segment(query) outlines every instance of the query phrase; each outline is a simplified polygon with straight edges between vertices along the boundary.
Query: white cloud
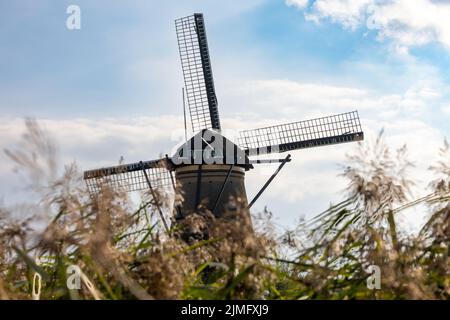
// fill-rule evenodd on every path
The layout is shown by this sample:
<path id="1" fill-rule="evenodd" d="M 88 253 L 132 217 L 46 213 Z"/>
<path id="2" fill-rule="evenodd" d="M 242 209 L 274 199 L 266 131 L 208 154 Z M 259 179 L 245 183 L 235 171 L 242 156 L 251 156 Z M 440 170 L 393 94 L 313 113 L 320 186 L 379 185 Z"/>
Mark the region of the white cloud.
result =
<path id="1" fill-rule="evenodd" d="M 407 46 L 396 44 L 393 48 L 393 50 L 391 49 L 397 56 L 397 57 L 402 58 L 406 60 L 413 60 L 411 55 L 410 54 L 409 49 Z"/>
<path id="2" fill-rule="evenodd" d="M 441 86 L 439 82 L 424 79 L 417 81 L 404 92 L 392 94 L 388 94 L 363 88 L 316 83 L 305 83 L 286 80 L 270 80 L 241 82 L 230 85 L 226 92 L 228 102 L 234 105 L 243 105 L 247 107 L 235 113 L 242 117 L 250 117 L 255 121 L 270 119 L 276 113 L 276 119 L 271 122 L 284 122 L 293 119 L 323 116 L 327 114 L 351 111 L 356 109 L 367 114 L 367 112 L 375 113 L 376 117 L 390 120 L 405 114 L 409 116 L 419 116 L 432 111 L 431 106 L 441 99 Z"/>
<path id="3" fill-rule="evenodd" d="M 308 4 L 309 0 L 287 0 L 285 1 L 286 5 L 291 6 L 295 6 L 299 8 L 305 8 Z"/>
<path id="4" fill-rule="evenodd" d="M 448 106 L 444 106 L 441 108 L 442 112 L 446 113 L 446 114 L 450 115 L 450 105 L 446 105 Z"/>
<path id="5" fill-rule="evenodd" d="M 323 0 L 317 0 L 314 4 L 311 13 L 306 14 L 306 19 L 318 22 L 322 19 L 329 18 L 334 22 L 340 22 L 345 28 L 355 29 L 364 22 L 364 18 L 365 12 L 369 4 L 373 3 L 373 0 L 339 0 L 335 1 Z"/>
<path id="6" fill-rule="evenodd" d="M 450 50 L 450 7 L 450 3 L 446 1 L 416 0 L 415 1 L 407 0 L 317 0 L 305 14 L 307 20 L 318 22 L 325 19 L 329 19 L 333 22 L 341 24 L 344 27 L 353 30 L 359 27 L 363 27 L 377 31 L 378 40 L 390 39 L 397 43 L 402 48 L 413 46 L 418 46 L 434 42 L 438 42 Z"/>

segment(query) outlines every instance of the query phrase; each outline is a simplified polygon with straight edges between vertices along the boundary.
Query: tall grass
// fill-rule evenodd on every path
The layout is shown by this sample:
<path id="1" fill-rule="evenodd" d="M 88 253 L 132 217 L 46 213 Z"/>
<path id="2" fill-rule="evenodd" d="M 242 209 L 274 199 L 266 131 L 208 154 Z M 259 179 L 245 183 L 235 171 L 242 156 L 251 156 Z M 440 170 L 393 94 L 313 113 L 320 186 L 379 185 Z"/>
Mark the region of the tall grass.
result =
<path id="1" fill-rule="evenodd" d="M 412 200 L 409 191 L 414 182 L 408 178 L 409 163 L 406 146 L 393 152 L 385 145 L 382 133 L 374 144 L 362 143 L 349 158 L 342 174 L 348 181 L 347 198 L 313 218 L 282 234 L 274 232 L 268 211 L 254 217 L 255 233 L 242 212 L 246 210 L 237 199 L 233 210 L 223 219 L 218 219 L 206 210 L 191 215 L 180 224 L 173 223 L 169 234 L 165 233 L 159 222 L 154 200 L 144 193 L 141 207 L 132 209 L 126 194 L 104 188 L 97 198 L 90 198 L 75 164 L 66 166 L 62 175 L 57 174 L 56 147 L 35 121 L 27 120 L 27 131 L 21 145 L 6 152 L 21 176 L 39 197 L 38 203 L 25 203 L 13 208 L 0 208 L 0 299 L 31 299 L 39 287 L 35 277 L 43 279 L 40 291 L 34 298 L 47 299 L 448 299 L 450 295 L 449 253 L 450 249 L 450 151 L 446 141 L 432 169 L 437 179 L 430 183 L 430 196 Z M 397 223 L 397 213 L 420 204 L 429 211 L 429 219 L 417 235 L 400 233 Z M 371 291 L 365 282 L 371 274 L 366 271 L 372 264 L 381 268 L 381 289 Z M 77 265 L 81 271 L 80 289 L 69 289 L 71 274 L 67 267 Z M 158 194 L 158 204 L 168 200 L 164 194 Z"/>

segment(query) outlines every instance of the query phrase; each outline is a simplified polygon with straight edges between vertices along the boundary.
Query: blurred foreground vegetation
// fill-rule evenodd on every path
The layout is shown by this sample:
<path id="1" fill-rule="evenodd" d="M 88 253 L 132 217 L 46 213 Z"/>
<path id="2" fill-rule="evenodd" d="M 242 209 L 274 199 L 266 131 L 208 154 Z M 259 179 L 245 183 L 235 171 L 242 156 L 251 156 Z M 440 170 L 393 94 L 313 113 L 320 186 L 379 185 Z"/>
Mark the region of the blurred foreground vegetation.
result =
<path id="1" fill-rule="evenodd" d="M 429 185 L 430 195 L 411 201 L 410 190 L 415 181 L 408 179 L 409 163 L 406 146 L 393 152 L 383 142 L 382 133 L 374 143 L 362 142 L 349 157 L 342 174 L 348 181 L 347 198 L 310 220 L 281 233 L 275 231 L 268 212 L 263 212 L 253 217 L 254 230 L 242 217 L 245 208 L 241 207 L 238 198 L 226 219 L 217 219 L 208 211 L 190 215 L 182 224 L 172 228 L 168 235 L 160 225 L 153 200 L 144 193 L 142 204 L 137 210 L 132 208 L 125 194 L 105 189 L 94 201 L 87 193 L 76 165 L 67 165 L 62 176 L 58 176 L 55 146 L 35 122 L 29 120 L 22 144 L 5 152 L 16 165 L 19 176 L 39 197 L 39 203 L 25 203 L 12 207 L 0 207 L 0 299 L 335 299 L 450 299 L 450 149 L 447 141 L 436 155 L 436 163 L 430 167 L 436 178 Z M 427 210 L 428 218 L 420 232 L 413 234 L 402 232 L 398 224 L 398 214 L 412 207 Z M 379 266 L 381 273 L 380 289 L 368 289 L 369 266 Z M 68 288 L 67 283 L 78 284 L 71 275 L 77 266 L 80 271 L 80 290 Z M 158 194 L 159 202 L 168 207 L 172 200 L 164 194 Z M 195 235 L 205 233 L 209 236 L 198 239 Z"/>

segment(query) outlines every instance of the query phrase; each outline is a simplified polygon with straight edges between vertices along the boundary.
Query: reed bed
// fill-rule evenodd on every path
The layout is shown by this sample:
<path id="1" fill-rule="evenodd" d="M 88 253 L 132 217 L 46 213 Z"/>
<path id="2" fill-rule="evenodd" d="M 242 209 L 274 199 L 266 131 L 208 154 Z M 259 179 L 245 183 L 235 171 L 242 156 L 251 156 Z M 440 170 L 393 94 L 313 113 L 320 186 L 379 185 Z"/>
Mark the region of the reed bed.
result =
<path id="1" fill-rule="evenodd" d="M 62 174 L 58 174 L 57 149 L 51 138 L 34 120 L 27 120 L 23 142 L 14 149 L 5 150 L 21 178 L 38 197 L 38 201 L 25 202 L 13 207 L 0 207 L 0 299 L 450 299 L 450 147 L 446 141 L 436 157 L 436 163 L 430 167 L 437 178 L 429 184 L 430 195 L 413 200 L 409 191 L 414 182 L 408 174 L 412 164 L 408 159 L 407 146 L 393 152 L 384 144 L 382 132 L 374 143 L 362 143 L 355 150 L 341 170 L 348 183 L 345 199 L 310 220 L 302 222 L 290 230 L 277 232 L 271 221 L 271 213 L 267 211 L 253 215 L 253 225 L 244 219 L 246 209 L 237 198 L 225 219 L 218 219 L 205 209 L 191 215 L 180 224 L 173 223 L 169 234 L 161 227 L 154 201 L 148 194 L 142 193 L 142 203 L 137 209 L 132 206 L 126 194 L 105 188 L 94 198 L 87 193 L 76 164 L 66 165 Z M 428 220 L 417 234 L 403 233 L 398 225 L 397 214 L 413 207 L 427 210 Z M 368 288 L 371 266 L 380 267 L 380 288 Z M 158 193 L 158 204 L 171 201 L 166 194 Z"/>

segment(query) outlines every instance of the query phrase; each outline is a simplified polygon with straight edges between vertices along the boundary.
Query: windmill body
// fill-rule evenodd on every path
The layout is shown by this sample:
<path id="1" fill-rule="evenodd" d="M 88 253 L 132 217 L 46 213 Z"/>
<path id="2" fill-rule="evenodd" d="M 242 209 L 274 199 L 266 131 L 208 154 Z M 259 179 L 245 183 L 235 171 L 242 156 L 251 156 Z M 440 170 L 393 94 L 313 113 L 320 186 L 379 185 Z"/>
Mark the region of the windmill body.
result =
<path id="1" fill-rule="evenodd" d="M 246 208 L 248 202 L 245 187 L 245 175 L 254 165 L 275 162 L 281 163 L 279 168 L 249 205 L 250 207 L 276 175 L 286 162 L 290 161 L 290 155 L 283 159 L 254 159 L 260 155 L 276 155 L 284 152 L 301 149 L 363 140 L 364 136 L 361 127 L 358 113 L 354 111 L 315 119 L 241 131 L 236 143 L 221 135 L 221 126 L 204 21 L 202 14 L 195 14 L 190 16 L 175 20 L 176 30 L 192 130 L 196 134 L 185 142 L 171 157 L 116 166 L 86 171 L 84 177 L 90 192 L 94 195 L 106 185 L 112 188 L 125 191 L 148 190 L 154 195 L 156 189 L 173 192 L 180 192 L 184 199 L 181 205 L 176 206 L 175 217 L 178 221 L 195 212 L 206 210 L 220 218 L 237 203 Z M 241 210 L 243 214 L 249 217 L 248 210 Z"/>
<path id="2" fill-rule="evenodd" d="M 238 200 L 242 206 L 246 207 L 247 201 L 244 179 L 246 171 L 253 168 L 245 151 L 217 131 L 205 129 L 198 133 L 177 149 L 170 162 L 174 167 L 176 181 L 179 183 L 184 200 L 176 217 L 180 219 L 198 210 L 199 206 L 210 211 L 217 217 L 222 217 L 229 207 L 230 199 Z"/>

